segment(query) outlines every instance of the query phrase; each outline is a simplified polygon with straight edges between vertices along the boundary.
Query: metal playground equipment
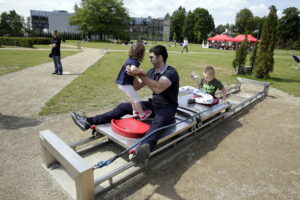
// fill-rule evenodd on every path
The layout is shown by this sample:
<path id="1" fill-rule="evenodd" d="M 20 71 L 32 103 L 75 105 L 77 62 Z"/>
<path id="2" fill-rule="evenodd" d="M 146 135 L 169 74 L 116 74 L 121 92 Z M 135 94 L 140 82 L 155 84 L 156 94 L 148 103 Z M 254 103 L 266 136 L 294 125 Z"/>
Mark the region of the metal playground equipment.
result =
<path id="1" fill-rule="evenodd" d="M 128 159 L 128 154 L 119 158 L 109 165 L 99 168 L 99 161 L 113 157 L 117 154 L 111 149 L 119 149 L 116 151 L 122 151 L 131 147 L 142 139 L 140 138 L 127 138 L 113 131 L 111 127 L 110 123 L 97 125 L 93 131 L 94 135 L 71 144 L 67 144 L 58 137 L 52 131 L 48 130 L 40 132 L 40 138 L 42 150 L 43 164 L 46 170 L 65 193 L 72 199 L 86 200 L 95 199 L 96 195 L 104 193 L 138 175 L 144 168 L 149 167 L 175 152 L 178 147 L 182 147 L 198 137 L 207 133 L 212 128 L 229 118 L 244 110 L 252 104 L 261 100 L 268 94 L 269 87 L 269 83 L 241 78 L 237 78 L 236 84 L 231 87 L 227 88 L 228 98 L 228 102 L 224 104 L 221 101 L 214 105 L 208 106 L 195 103 L 189 105 L 188 100 L 194 94 L 186 94 L 179 96 L 179 106 L 176 115 L 176 123 L 161 131 L 162 136 L 155 151 L 151 152 L 149 160 L 145 163 L 136 166 L 135 164 Z"/>

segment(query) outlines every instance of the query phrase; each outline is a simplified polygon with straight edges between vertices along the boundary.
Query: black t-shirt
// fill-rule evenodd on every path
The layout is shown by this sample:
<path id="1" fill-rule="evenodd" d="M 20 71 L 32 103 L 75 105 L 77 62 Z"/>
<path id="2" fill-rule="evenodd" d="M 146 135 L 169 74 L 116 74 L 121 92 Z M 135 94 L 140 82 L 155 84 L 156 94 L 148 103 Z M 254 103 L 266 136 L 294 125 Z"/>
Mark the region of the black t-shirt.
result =
<path id="1" fill-rule="evenodd" d="M 140 65 L 140 62 L 137 60 L 130 58 L 128 58 L 123 65 L 121 69 L 115 82 L 120 85 L 133 85 L 134 77 L 130 75 L 127 74 L 126 67 L 128 65 L 133 65 L 137 67 L 141 66 Z"/>
<path id="2" fill-rule="evenodd" d="M 60 48 L 61 40 L 59 36 L 56 36 L 51 42 L 51 44 L 56 44 L 56 46 L 54 47 L 52 47 L 52 52 L 51 50 L 52 54 L 53 55 L 60 56 Z"/>
<path id="3" fill-rule="evenodd" d="M 167 77 L 170 80 L 171 84 L 166 90 L 159 94 L 154 93 L 153 91 L 153 102 L 154 106 L 171 106 L 175 108 L 176 109 L 178 105 L 178 101 L 179 83 L 179 77 L 177 72 L 175 68 L 168 66 L 165 71 L 160 74 L 155 72 L 155 68 L 150 69 L 147 73 L 147 76 L 152 79 L 157 81 L 163 76 Z"/>
<path id="4" fill-rule="evenodd" d="M 223 84 L 219 80 L 215 78 L 211 81 L 207 82 L 204 78 L 202 78 L 200 83 L 200 87 L 207 93 L 213 96 L 214 96 L 217 89 L 222 90 L 224 88 Z"/>

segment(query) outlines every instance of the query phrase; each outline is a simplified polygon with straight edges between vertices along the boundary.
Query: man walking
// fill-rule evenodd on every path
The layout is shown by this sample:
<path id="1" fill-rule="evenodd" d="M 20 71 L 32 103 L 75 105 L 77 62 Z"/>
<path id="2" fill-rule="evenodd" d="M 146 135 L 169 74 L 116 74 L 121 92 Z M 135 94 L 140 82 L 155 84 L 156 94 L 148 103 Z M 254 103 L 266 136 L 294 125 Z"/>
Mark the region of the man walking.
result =
<path id="1" fill-rule="evenodd" d="M 59 31 L 55 30 L 51 32 L 53 38 L 50 45 L 52 48 L 51 52 L 52 56 L 54 62 L 55 70 L 52 74 L 62 75 L 63 71 L 62 64 L 61 65 L 60 50 L 61 40 L 59 36 L 58 37 L 58 32 Z"/>
<path id="2" fill-rule="evenodd" d="M 188 54 L 188 40 L 185 36 L 182 46 L 182 51 L 181 52 L 182 54 L 185 49 Z"/>
<path id="3" fill-rule="evenodd" d="M 143 72 L 141 69 L 137 68 L 132 71 L 128 65 L 126 69 L 129 74 L 140 78 L 134 80 L 134 87 L 137 91 L 146 85 L 153 93 L 153 97 L 146 101 L 142 101 L 143 108 L 148 109 L 153 111 L 151 116 L 153 119 L 149 131 L 145 134 L 148 134 L 164 126 L 171 124 L 175 122 L 175 116 L 178 104 L 177 100 L 179 87 L 179 77 L 176 69 L 170 66 L 166 63 L 168 56 L 167 50 L 164 46 L 158 45 L 150 49 L 150 61 L 153 66 L 147 73 Z M 133 111 L 131 103 L 120 103 L 117 107 L 110 111 L 93 117 L 87 117 L 79 115 L 76 113 L 72 112 L 72 118 L 77 126 L 83 130 L 89 129 L 92 124 L 98 124 L 109 123 L 113 119 L 118 119 L 128 114 L 132 114 Z M 150 152 L 154 150 L 157 143 L 161 136 L 161 132 L 157 132 L 148 138 L 139 146 L 134 150 L 130 157 L 134 162 L 138 163 L 142 162 L 149 157 Z"/>

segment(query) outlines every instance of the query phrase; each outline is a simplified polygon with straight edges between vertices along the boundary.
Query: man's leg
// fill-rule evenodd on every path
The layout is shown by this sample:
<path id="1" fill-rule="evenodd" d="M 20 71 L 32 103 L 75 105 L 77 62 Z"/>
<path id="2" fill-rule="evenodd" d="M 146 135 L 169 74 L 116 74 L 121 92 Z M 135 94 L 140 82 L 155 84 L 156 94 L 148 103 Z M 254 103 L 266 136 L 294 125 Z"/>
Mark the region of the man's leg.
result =
<path id="1" fill-rule="evenodd" d="M 55 57 L 57 56 L 53 55 L 54 67 L 55 71 L 54 69 L 54 73 L 58 73 L 58 70 L 57 61 Z"/>
<path id="2" fill-rule="evenodd" d="M 151 126 L 149 130 L 145 135 L 150 134 L 158 129 L 171 124 L 174 123 L 176 110 L 172 108 L 166 107 L 163 107 L 155 109 L 155 116 L 151 124 Z M 158 140 L 160 139 L 162 134 L 161 133 L 165 130 L 162 130 L 155 133 L 144 141 L 143 144 L 147 143 L 150 147 L 150 151 L 152 151 L 154 150 Z"/>
<path id="3" fill-rule="evenodd" d="M 90 128 L 90 127 L 93 123 L 94 125 L 106 123 L 110 122 L 113 119 L 118 119 L 128 114 L 132 114 L 133 110 L 131 104 L 132 103 L 122 103 L 117 106 L 117 107 L 110 111 L 103 114 L 97 115 L 93 117 L 88 117 L 82 116 L 74 112 L 71 113 L 71 116 L 73 120 L 78 127 L 84 131 Z M 147 109 L 151 109 L 152 108 L 150 103 L 148 102 L 142 102 L 143 106 Z"/>
<path id="4" fill-rule="evenodd" d="M 63 72 L 61 61 L 61 60 L 60 56 L 54 56 L 56 57 L 56 61 L 57 65 L 58 74 L 62 74 Z"/>

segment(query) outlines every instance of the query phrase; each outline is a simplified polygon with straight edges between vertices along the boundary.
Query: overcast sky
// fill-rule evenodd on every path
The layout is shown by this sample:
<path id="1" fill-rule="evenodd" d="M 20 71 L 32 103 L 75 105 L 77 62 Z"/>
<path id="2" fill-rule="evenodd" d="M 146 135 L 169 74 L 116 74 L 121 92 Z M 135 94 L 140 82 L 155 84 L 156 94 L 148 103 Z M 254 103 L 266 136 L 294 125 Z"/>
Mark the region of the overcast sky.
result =
<path id="1" fill-rule="evenodd" d="M 281 17 L 284 9 L 292 6 L 300 9 L 300 0 L 123 0 L 125 6 L 128 10 L 131 17 L 164 17 L 167 12 L 171 14 L 180 6 L 184 7 L 188 10 L 193 10 L 198 7 L 201 7 L 207 9 L 214 19 L 216 25 L 230 23 L 234 23 L 236 13 L 241 9 L 248 8 L 252 11 L 254 15 L 262 17 L 268 13 L 268 7 L 271 5 L 275 5 L 278 10 L 278 16 Z M 30 9 L 50 11 L 55 10 L 66 10 L 69 12 L 74 12 L 73 8 L 75 3 L 81 0 L 0 0 L 0 12 L 15 10 L 22 16 L 30 16 Z"/>

